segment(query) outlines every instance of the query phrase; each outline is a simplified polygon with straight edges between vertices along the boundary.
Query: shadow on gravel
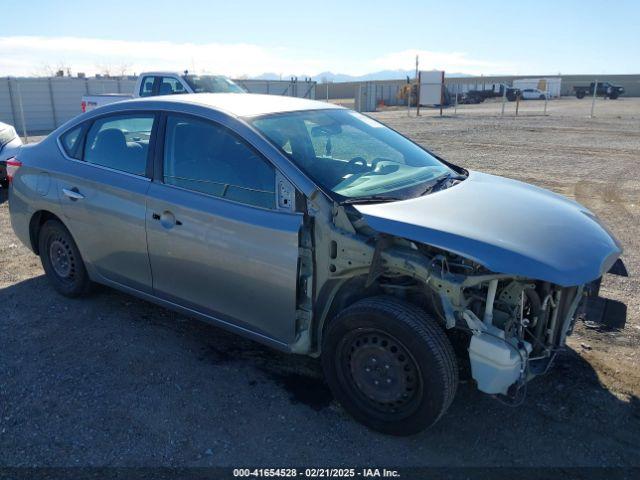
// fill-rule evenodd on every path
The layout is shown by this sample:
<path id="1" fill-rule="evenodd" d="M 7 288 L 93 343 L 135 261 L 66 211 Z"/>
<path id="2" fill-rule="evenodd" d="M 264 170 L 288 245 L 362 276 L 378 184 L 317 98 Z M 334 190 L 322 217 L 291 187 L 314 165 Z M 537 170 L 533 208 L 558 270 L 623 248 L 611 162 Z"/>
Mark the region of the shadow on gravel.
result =
<path id="1" fill-rule="evenodd" d="M 627 321 L 627 306 L 623 303 L 616 300 L 600 297 L 589 297 L 579 316 L 587 328 L 603 332 L 610 331 L 616 331 L 624 329 Z"/>
<path id="2" fill-rule="evenodd" d="M 0 186 L 0 204 L 4 203 L 8 198 L 8 189 L 4 188 Z"/>
<path id="3" fill-rule="evenodd" d="M 638 462 L 640 427 L 640 402 L 634 395 L 618 398 L 599 381 L 597 373 L 578 353 L 570 349 L 560 354 L 552 372 L 531 382 L 523 406 L 512 409 L 478 392 L 469 381 L 460 384 L 456 398 L 448 413 L 429 431 L 409 438 L 386 437 L 364 429 L 343 412 L 333 401 L 316 360 L 295 355 L 286 355 L 204 323 L 183 316 L 104 287 L 86 299 L 71 300 L 58 296 L 40 276 L 0 290 L 0 387 L 2 444 L 0 465 L 33 464 L 152 464 L 197 465 L 206 447 L 222 452 L 216 461 L 254 463 L 270 458 L 294 458 L 299 448 L 308 453 L 305 462 L 333 465 L 351 460 L 359 464 L 368 459 L 391 465 L 421 465 L 454 462 L 460 465 L 610 465 L 632 465 Z M 271 445 L 262 443 L 265 435 L 276 440 Z"/>

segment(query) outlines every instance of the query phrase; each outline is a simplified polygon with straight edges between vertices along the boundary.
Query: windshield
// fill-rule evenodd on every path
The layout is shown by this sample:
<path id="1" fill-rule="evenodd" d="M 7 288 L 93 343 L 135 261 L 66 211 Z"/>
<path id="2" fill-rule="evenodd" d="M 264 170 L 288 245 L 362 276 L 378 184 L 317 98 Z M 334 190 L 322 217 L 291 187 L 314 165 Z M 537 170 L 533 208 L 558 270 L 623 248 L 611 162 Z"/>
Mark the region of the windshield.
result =
<path id="1" fill-rule="evenodd" d="M 331 191 L 341 200 L 362 198 L 395 199 L 411 198 L 425 193 L 425 184 L 454 173 L 449 167 L 415 144 L 394 131 L 368 117 L 347 109 L 326 109 L 277 114 L 254 119 L 251 123 L 327 192 Z"/>
<path id="2" fill-rule="evenodd" d="M 195 93 L 246 93 L 244 89 L 239 86 L 231 80 L 223 76 L 209 75 L 183 75 L 184 79 Z"/>

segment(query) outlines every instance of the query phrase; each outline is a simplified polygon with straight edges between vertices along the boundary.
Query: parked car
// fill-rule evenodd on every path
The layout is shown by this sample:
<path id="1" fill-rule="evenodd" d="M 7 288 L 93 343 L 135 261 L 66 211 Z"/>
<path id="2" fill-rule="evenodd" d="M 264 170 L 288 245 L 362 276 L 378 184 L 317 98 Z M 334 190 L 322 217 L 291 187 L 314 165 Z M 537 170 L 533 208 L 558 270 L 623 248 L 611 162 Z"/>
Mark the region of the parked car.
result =
<path id="1" fill-rule="evenodd" d="M 519 96 L 521 96 L 522 93 L 520 89 L 515 87 L 507 87 L 506 93 L 506 97 L 508 101 L 516 101 Z"/>
<path id="2" fill-rule="evenodd" d="M 287 352 L 320 357 L 326 379 L 337 400 L 358 420 L 374 430 L 399 435 L 413 434 L 435 423 L 452 403 L 458 382 L 458 361 L 448 335 L 455 331 L 465 341 L 461 352 L 480 391 L 520 400 L 527 381 L 547 370 L 571 331 L 583 296 L 622 254 L 620 244 L 594 214 L 574 201 L 525 183 L 465 169 L 441 158 L 371 118 L 329 103 L 266 95 L 198 94 L 132 100 L 109 105 L 75 118 L 38 143 L 20 149 L 8 192 L 11 223 L 18 238 L 40 256 L 48 281 L 62 295 L 74 297 L 87 293 L 95 281 L 222 327 Z"/>
<path id="3" fill-rule="evenodd" d="M 526 100 L 544 100 L 548 98 L 547 93 L 541 90 L 532 88 L 526 88 L 521 90 L 521 99 Z"/>
<path id="4" fill-rule="evenodd" d="M 246 93 L 245 90 L 227 77 L 215 75 L 194 75 L 187 72 L 182 73 L 170 72 L 145 72 L 138 77 L 132 94 L 109 93 L 105 94 L 86 95 L 82 97 L 81 106 L 82 113 L 95 108 L 119 101 L 140 97 L 194 93 Z"/>
<path id="5" fill-rule="evenodd" d="M 16 154 L 22 143 L 14 128 L 7 124 L 0 122 L 0 187 L 7 188 L 8 184 L 7 167 L 7 161 L 12 158 Z M 9 169 L 11 169 L 12 165 L 9 165 Z"/>
<path id="6" fill-rule="evenodd" d="M 464 104 L 478 104 L 484 102 L 484 97 L 478 95 L 476 91 L 468 91 L 460 95 L 459 103 Z"/>
<path id="7" fill-rule="evenodd" d="M 470 90 L 464 93 L 459 103 L 468 104 L 476 104 L 484 102 L 484 100 L 488 98 L 492 98 L 496 96 L 494 90 Z"/>
<path id="8" fill-rule="evenodd" d="M 625 92 L 624 88 L 620 86 L 612 84 L 609 82 L 598 82 L 596 92 L 596 96 L 609 98 L 612 99 L 616 99 Z M 574 86 L 573 88 L 577 98 L 580 99 L 584 98 L 586 95 L 593 96 L 594 90 L 595 82 L 591 82 L 590 86 Z"/>

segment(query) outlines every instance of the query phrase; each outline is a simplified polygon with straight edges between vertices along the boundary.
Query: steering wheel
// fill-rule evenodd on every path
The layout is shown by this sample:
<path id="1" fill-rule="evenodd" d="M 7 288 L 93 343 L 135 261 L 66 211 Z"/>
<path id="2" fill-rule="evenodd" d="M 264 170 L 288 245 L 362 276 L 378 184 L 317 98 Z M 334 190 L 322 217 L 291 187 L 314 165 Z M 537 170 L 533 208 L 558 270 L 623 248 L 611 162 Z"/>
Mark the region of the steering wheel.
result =
<path id="1" fill-rule="evenodd" d="M 389 161 L 390 160 L 381 157 L 377 157 L 373 159 L 371 163 L 371 169 L 375 171 L 377 168 L 379 162 Z"/>
<path id="2" fill-rule="evenodd" d="M 347 164 L 347 168 L 352 172 L 356 173 L 363 172 L 369 170 L 368 164 L 364 158 L 360 156 L 356 156 L 350 160 Z"/>

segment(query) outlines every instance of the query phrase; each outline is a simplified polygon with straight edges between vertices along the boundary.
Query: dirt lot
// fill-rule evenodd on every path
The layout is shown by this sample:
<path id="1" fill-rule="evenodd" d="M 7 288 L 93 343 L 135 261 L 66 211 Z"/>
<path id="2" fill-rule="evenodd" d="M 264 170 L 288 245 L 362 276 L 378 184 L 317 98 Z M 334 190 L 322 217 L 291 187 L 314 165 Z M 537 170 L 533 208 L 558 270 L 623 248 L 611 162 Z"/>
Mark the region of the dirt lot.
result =
<path id="1" fill-rule="evenodd" d="M 531 382 L 524 406 L 508 408 L 463 382 L 448 414 L 432 429 L 412 438 L 392 438 L 373 433 L 353 421 L 330 397 L 314 361 L 281 354 L 207 325 L 106 288 L 83 300 L 69 300 L 56 295 L 45 280 L 38 258 L 16 240 L 10 228 L 7 202 L 0 203 L 0 466 L 197 466 L 378 465 L 382 466 L 451 465 L 496 466 L 640 466 L 640 303 L 640 174 L 640 99 L 625 98 L 615 101 L 598 100 L 595 119 L 588 119 L 590 102 L 571 99 L 549 102 L 549 116 L 542 116 L 542 102 L 526 102 L 516 119 L 509 104 L 508 117 L 500 118 L 498 104 L 467 105 L 441 119 L 428 109 L 421 118 L 407 118 L 405 110 L 379 112 L 373 115 L 461 166 L 527 181 L 577 199 L 602 217 L 624 245 L 629 278 L 606 276 L 600 293 L 609 300 L 605 314 L 613 321 L 626 321 L 625 329 L 588 328 L 581 322 L 552 373 Z"/>

